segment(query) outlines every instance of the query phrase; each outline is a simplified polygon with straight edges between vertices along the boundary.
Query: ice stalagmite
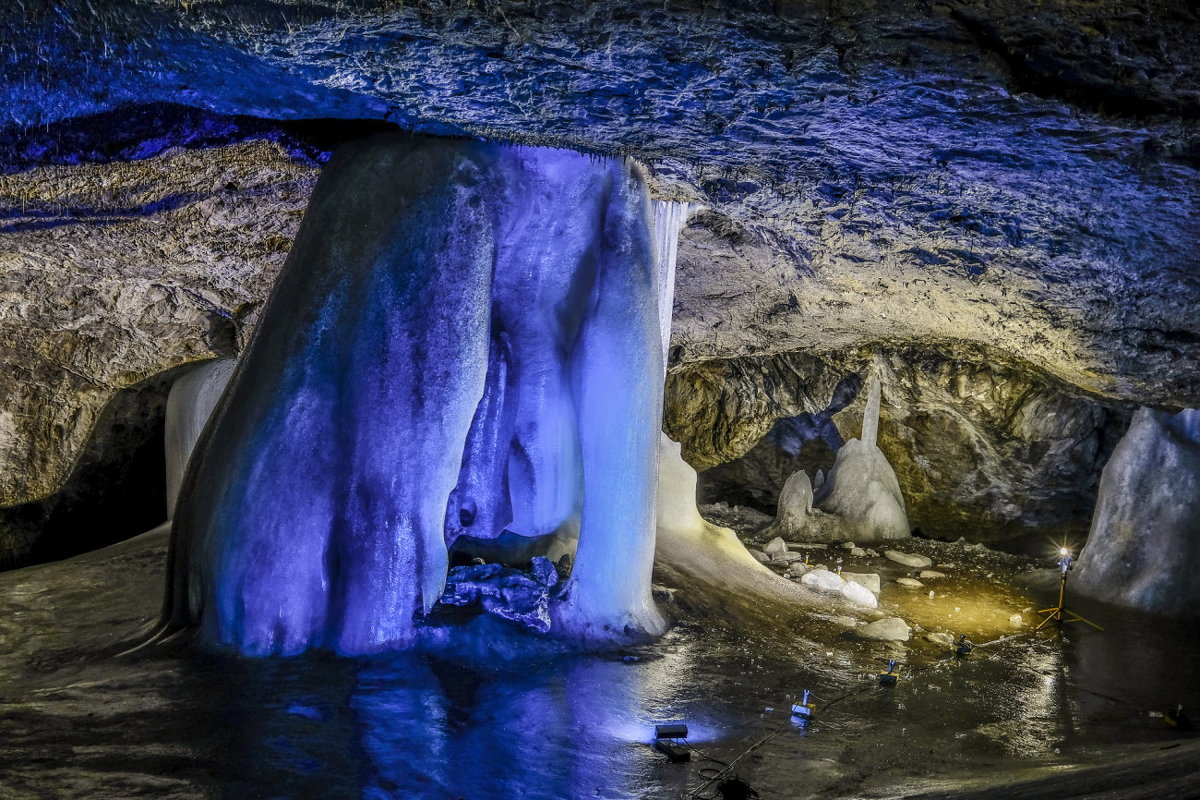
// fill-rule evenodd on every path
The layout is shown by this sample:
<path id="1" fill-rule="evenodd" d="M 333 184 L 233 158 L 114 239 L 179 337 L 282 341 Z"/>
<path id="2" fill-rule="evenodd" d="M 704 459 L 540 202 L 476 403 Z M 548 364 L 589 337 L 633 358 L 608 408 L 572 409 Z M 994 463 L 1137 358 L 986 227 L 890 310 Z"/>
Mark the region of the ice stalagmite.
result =
<path id="1" fill-rule="evenodd" d="M 480 548 L 499 561 L 515 552 L 512 542 L 579 541 L 573 573 L 554 593 L 552 634 L 614 639 L 659 632 L 664 624 L 650 598 L 656 453 L 662 386 L 660 295 L 644 181 L 629 164 L 552 150 L 382 136 L 351 145 L 334 157 L 318 185 L 291 255 L 184 484 L 173 537 L 173 577 L 166 620 L 173 625 L 198 623 L 206 641 L 252 654 L 293 653 L 317 646 L 357 654 L 407 646 L 417 640 L 445 586 L 449 545 Z"/>
<path id="2" fill-rule="evenodd" d="M 771 526 L 769 532 L 773 537 L 777 535 L 784 538 L 802 539 L 815 535 L 810 522 L 813 514 L 813 504 L 814 490 L 806 470 L 800 470 L 789 476 L 781 490 L 777 506 L 777 515 Z"/>
<path id="3" fill-rule="evenodd" d="M 818 482 L 815 488 L 804 471 L 794 473 L 785 484 L 779 498 L 777 517 L 767 531 L 768 535 L 810 541 L 842 541 L 869 542 L 906 537 L 910 535 L 903 497 L 894 471 L 877 444 L 882 387 L 877 376 L 871 376 L 869 384 L 860 439 L 851 439 L 838 450 L 835 463 L 827 478 Z"/>
<path id="4" fill-rule="evenodd" d="M 859 605 L 863 597 L 841 592 L 848 584 L 836 575 L 835 599 L 823 599 L 812 591 L 774 573 L 755 559 L 732 530 L 711 524 L 700 516 L 696 503 L 697 474 L 681 457 L 679 444 L 660 433 L 659 448 L 660 482 L 657 509 L 656 569 L 665 581 L 680 588 L 688 608 L 717 619 L 750 625 L 759 624 L 781 625 L 808 609 L 844 602 Z M 872 596 L 865 604 L 876 605 Z"/>
<path id="5" fill-rule="evenodd" d="M 846 528 L 842 538 L 860 542 L 871 542 L 908 537 L 910 533 L 903 497 L 895 473 L 876 443 L 879 423 L 881 387 L 878 376 L 872 375 L 869 382 L 861 439 L 851 439 L 838 450 L 834 465 L 812 502 L 822 511 L 839 518 Z"/>

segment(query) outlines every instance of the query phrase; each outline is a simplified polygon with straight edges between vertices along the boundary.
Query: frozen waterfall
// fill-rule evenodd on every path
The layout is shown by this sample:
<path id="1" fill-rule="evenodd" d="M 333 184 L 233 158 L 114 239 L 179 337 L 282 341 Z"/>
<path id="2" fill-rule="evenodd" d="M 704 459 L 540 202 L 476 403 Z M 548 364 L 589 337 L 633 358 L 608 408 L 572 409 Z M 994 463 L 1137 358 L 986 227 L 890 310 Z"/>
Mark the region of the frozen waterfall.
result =
<path id="1" fill-rule="evenodd" d="M 420 637 L 445 586 L 450 547 L 516 561 L 576 548 L 571 575 L 552 589 L 551 632 L 571 638 L 613 640 L 661 633 L 665 624 L 649 594 L 655 531 L 656 466 L 675 238 L 688 210 L 679 203 L 650 207 L 641 171 L 627 163 L 546 149 L 383 136 L 350 145 L 333 158 L 317 186 L 293 250 L 184 488 L 176 513 L 167 626 L 197 624 L 208 643 L 250 654 L 290 654 L 316 647 L 352 654 L 409 646 Z"/>

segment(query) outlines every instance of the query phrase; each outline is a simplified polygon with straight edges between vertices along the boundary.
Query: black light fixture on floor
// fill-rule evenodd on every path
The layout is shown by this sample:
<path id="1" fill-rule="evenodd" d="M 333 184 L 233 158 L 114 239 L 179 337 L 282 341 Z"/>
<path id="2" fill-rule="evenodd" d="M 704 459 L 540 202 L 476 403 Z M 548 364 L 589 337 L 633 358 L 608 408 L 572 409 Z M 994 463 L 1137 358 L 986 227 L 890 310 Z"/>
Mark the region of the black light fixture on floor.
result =
<path id="1" fill-rule="evenodd" d="M 680 722 L 659 724 L 655 726 L 655 748 L 666 755 L 669 761 L 673 763 L 690 762 L 690 751 L 686 742 L 688 731 L 687 725 Z"/>
<path id="2" fill-rule="evenodd" d="M 888 661 L 888 668 L 886 672 L 879 674 L 879 684 L 882 686 L 895 686 L 898 679 L 898 675 L 895 670 L 896 661 L 893 659 Z"/>
<path id="3" fill-rule="evenodd" d="M 814 708 L 809 702 L 810 694 L 810 690 L 805 689 L 800 703 L 792 705 L 791 709 L 792 721 L 801 724 L 806 724 L 811 721 Z"/>

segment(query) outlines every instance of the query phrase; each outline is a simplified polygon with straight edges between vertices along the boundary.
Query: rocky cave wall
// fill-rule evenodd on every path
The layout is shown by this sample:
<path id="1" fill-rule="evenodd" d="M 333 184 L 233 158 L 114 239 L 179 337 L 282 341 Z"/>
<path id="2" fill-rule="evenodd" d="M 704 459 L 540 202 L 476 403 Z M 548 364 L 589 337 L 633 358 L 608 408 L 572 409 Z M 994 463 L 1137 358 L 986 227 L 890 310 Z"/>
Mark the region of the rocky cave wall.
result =
<path id="1" fill-rule="evenodd" d="M 634 156 L 649 166 L 654 194 L 702 205 L 680 242 L 667 414 L 710 422 L 667 423 L 696 467 L 746 453 L 777 418 L 826 408 L 836 384 L 879 352 L 887 365 L 881 444 L 896 467 L 917 526 L 982 538 L 1014 535 L 1035 526 L 1076 529 L 1093 499 L 1096 476 L 1131 406 L 1200 407 L 1200 198 L 1200 12 L 1187 1 L 1014 4 L 1005 2 L 745 3 L 335 2 L 64 0 L 51 6 L 32 2 L 0 21 L 0 310 L 0 507 L 40 502 L 65 484 L 105 406 L 121 391 L 170 368 L 237 349 L 286 254 L 321 163 L 335 143 L 381 128 L 488 137 Z M 853 435 L 853 405 L 832 419 L 841 436 Z"/>
<path id="2" fill-rule="evenodd" d="M 884 391 L 878 442 L 898 476 L 911 523 L 927 536 L 978 541 L 1012 540 L 1028 535 L 1083 540 L 1089 526 L 1100 471 L 1128 422 L 1127 409 L 1077 394 L 1055 380 L 1005 362 L 1000 352 L 927 351 L 908 349 L 815 356 L 798 353 L 717 360 L 679 367 L 668 376 L 666 430 L 688 444 L 688 462 L 708 468 L 701 476 L 701 500 L 749 505 L 771 513 L 787 476 L 800 469 L 829 471 L 840 443 L 859 436 L 864 402 L 859 377 L 875 366 Z"/>

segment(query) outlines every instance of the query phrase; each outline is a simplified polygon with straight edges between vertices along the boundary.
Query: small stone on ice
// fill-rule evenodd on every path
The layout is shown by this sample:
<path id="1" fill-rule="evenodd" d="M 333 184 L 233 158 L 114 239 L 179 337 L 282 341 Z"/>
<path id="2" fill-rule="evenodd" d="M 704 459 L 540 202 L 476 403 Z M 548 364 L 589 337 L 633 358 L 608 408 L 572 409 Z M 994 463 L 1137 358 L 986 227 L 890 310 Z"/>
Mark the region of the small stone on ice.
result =
<path id="1" fill-rule="evenodd" d="M 925 586 L 920 581 L 912 578 L 903 577 L 896 579 L 896 583 L 903 586 L 914 589 L 918 588 L 922 588 Z"/>
<path id="2" fill-rule="evenodd" d="M 886 550 L 883 555 L 890 560 L 910 567 L 922 569 L 932 566 L 932 560 L 928 557 L 900 552 L 892 550 Z"/>
<path id="3" fill-rule="evenodd" d="M 841 544 L 841 547 L 847 550 L 852 550 L 856 548 L 855 542 L 848 541 Z"/>
<path id="4" fill-rule="evenodd" d="M 866 552 L 863 548 L 855 547 L 850 550 L 850 555 L 854 557 L 862 557 L 866 556 Z"/>
<path id="5" fill-rule="evenodd" d="M 1014 613 L 1009 619 L 1009 623 L 1014 627 L 1024 627 L 1024 616 L 1020 613 Z"/>
<path id="6" fill-rule="evenodd" d="M 766 544 L 763 549 L 764 553 L 770 556 L 778 556 L 789 551 L 786 542 L 780 537 L 776 537 Z"/>
<path id="7" fill-rule="evenodd" d="M 937 579 L 946 577 L 945 573 L 933 570 L 922 570 L 919 574 L 919 578 L 924 579 Z"/>
<path id="8" fill-rule="evenodd" d="M 770 557 L 765 553 L 759 550 L 749 549 L 750 554 L 757 560 L 761 563 L 765 563 L 770 561 Z"/>
<path id="9" fill-rule="evenodd" d="M 878 620 L 868 624 L 856 630 L 855 634 L 862 638 L 880 641 L 906 641 L 910 638 L 911 630 L 907 624 L 900 618 L 892 617 Z"/>

